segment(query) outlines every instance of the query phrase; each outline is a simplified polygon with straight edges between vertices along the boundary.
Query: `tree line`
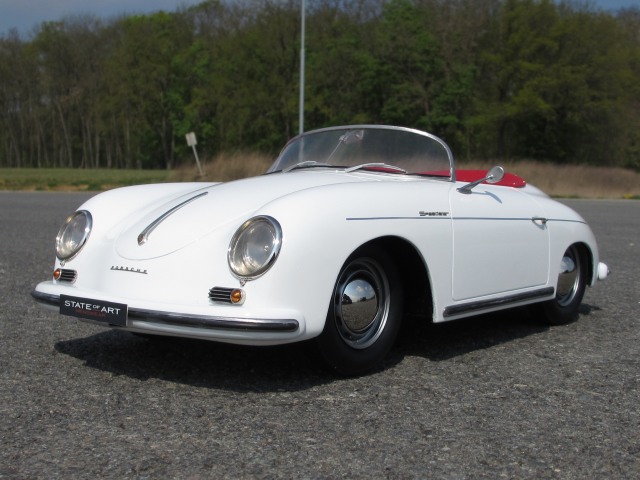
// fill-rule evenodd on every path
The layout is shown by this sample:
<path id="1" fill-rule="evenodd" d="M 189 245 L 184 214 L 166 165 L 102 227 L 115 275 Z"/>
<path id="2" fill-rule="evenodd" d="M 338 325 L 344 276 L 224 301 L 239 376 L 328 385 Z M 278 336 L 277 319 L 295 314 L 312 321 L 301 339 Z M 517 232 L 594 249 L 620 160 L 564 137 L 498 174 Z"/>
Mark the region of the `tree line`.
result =
<path id="1" fill-rule="evenodd" d="M 447 140 L 459 158 L 534 159 L 564 163 L 583 163 L 640 168 L 640 9 L 634 8 L 612 13 L 596 10 L 587 3 L 540 0 L 306 0 L 305 129 L 353 123 L 383 123 L 425 129 Z M 207 0 L 193 7 L 147 15 L 123 16 L 107 20 L 89 16 L 76 16 L 37 25 L 27 39 L 14 30 L 0 37 L 0 167 L 172 168 L 190 157 L 184 134 L 196 131 L 200 155 L 210 156 L 222 151 L 253 150 L 274 154 L 298 129 L 301 0 Z"/>

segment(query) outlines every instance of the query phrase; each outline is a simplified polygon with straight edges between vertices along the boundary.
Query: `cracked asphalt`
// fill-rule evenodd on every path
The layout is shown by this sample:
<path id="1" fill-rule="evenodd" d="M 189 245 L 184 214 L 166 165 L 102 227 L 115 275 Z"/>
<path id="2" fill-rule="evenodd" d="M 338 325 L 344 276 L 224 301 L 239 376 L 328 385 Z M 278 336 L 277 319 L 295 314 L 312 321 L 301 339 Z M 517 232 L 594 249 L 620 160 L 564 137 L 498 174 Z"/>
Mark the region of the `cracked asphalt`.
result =
<path id="1" fill-rule="evenodd" d="M 310 352 L 311 344 L 261 348 L 242 347 L 186 340 L 150 340 L 80 322 L 39 308 L 29 296 L 36 283 L 50 276 L 55 235 L 61 223 L 89 194 L 0 192 L 0 478 L 130 478 L 134 479 L 291 478 L 582 479 L 586 478 L 627 479 L 640 477 L 640 201 L 566 201 L 589 221 L 599 241 L 602 260 L 609 264 L 613 276 L 586 292 L 578 323 L 552 328 L 541 325 L 525 308 L 437 326 L 407 321 L 397 345 L 382 369 L 360 378 L 346 379 L 329 375 Z"/>

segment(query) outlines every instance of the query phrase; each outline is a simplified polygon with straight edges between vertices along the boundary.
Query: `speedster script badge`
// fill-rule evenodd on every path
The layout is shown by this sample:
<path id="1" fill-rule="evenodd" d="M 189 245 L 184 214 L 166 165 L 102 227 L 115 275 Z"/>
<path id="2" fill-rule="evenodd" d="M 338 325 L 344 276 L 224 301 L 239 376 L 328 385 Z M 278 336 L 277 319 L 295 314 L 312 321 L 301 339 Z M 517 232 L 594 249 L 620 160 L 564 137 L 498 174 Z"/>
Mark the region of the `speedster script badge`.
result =
<path id="1" fill-rule="evenodd" d="M 121 326 L 125 327 L 127 322 L 127 305 L 123 304 L 92 299 L 88 299 L 69 296 L 64 295 L 60 295 L 60 314 L 91 320 L 117 326 Z"/>

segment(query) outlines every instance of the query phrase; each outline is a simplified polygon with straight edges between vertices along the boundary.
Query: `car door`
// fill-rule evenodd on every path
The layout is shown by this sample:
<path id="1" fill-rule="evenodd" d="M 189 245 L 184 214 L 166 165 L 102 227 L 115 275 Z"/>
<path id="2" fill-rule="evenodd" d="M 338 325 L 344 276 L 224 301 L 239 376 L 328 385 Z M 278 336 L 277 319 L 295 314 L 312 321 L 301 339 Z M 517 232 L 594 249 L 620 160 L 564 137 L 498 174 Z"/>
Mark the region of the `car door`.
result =
<path id="1" fill-rule="evenodd" d="M 450 200 L 453 230 L 452 295 L 454 301 L 461 301 L 490 295 L 516 291 L 546 285 L 549 274 L 549 232 L 541 208 L 533 198 L 518 188 L 480 184 L 467 194 L 451 189 Z"/>

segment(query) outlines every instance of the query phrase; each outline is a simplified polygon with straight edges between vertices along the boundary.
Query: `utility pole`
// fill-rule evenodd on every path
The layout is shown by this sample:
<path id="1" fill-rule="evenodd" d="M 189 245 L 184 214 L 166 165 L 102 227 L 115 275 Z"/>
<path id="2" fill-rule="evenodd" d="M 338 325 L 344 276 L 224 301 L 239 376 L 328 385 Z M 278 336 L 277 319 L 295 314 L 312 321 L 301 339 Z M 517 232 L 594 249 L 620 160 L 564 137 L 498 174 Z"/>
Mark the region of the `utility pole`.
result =
<path id="1" fill-rule="evenodd" d="M 305 77 L 305 0 L 301 0 L 301 37 L 300 60 L 300 81 L 299 104 L 299 132 L 300 134 L 304 132 L 304 99 Z"/>

